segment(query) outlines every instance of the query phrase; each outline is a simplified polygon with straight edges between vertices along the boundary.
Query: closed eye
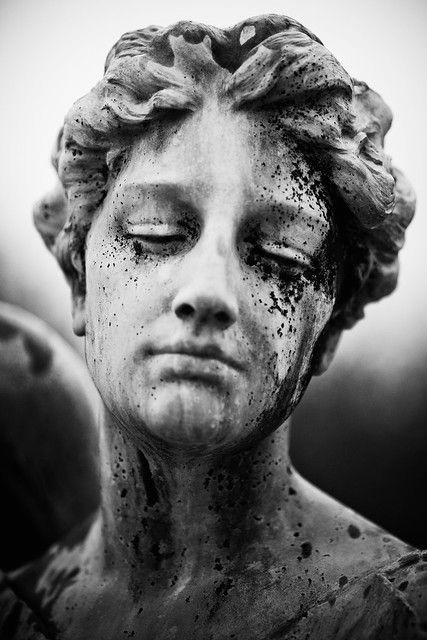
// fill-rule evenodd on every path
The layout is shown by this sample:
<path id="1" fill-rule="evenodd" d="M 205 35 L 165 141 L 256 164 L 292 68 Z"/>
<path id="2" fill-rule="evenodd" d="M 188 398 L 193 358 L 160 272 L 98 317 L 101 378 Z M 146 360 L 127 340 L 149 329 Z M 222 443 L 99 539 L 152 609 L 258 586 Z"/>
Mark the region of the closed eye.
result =
<path id="1" fill-rule="evenodd" d="M 166 258 L 176 254 L 181 253 L 186 245 L 186 239 L 185 235 L 179 234 L 130 234 L 127 236 L 133 240 L 133 247 L 138 257 L 144 255 L 148 256 L 149 255 Z"/>
<path id="2" fill-rule="evenodd" d="M 181 234 L 136 234 L 132 233 L 131 236 L 136 239 L 142 242 L 150 244 L 159 245 L 163 245 L 177 242 L 181 242 L 185 241 L 185 236 Z"/>
<path id="3" fill-rule="evenodd" d="M 149 247 L 162 247 L 184 242 L 186 237 L 176 225 L 165 222 L 146 222 L 132 223 L 128 221 L 126 232 L 127 236 Z"/>
<path id="4" fill-rule="evenodd" d="M 285 247 L 277 246 L 270 244 L 267 246 L 262 245 L 255 247 L 256 252 L 264 259 L 273 261 L 289 269 L 293 272 L 297 272 L 301 273 L 310 269 L 311 265 L 309 259 L 305 255 L 298 251 Z"/>

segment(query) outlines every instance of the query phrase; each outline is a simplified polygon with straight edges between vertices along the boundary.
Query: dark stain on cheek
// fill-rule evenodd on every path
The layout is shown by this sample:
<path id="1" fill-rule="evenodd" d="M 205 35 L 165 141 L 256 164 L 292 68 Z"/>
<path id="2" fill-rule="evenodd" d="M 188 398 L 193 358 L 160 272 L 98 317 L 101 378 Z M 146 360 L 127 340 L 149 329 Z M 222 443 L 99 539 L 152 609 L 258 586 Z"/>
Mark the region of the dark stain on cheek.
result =
<path id="1" fill-rule="evenodd" d="M 327 296 L 331 298 L 335 295 L 337 268 L 337 245 L 335 237 L 335 231 L 332 229 L 329 233 L 324 245 L 317 253 L 314 257 L 313 262 L 313 267 L 310 278 L 316 292 L 322 292 Z"/>
<path id="2" fill-rule="evenodd" d="M 269 291 L 270 304 L 268 308 L 269 313 L 279 312 L 283 318 L 289 321 L 296 310 L 296 306 L 301 300 L 307 288 L 313 279 L 308 272 L 292 273 L 285 267 L 279 267 L 270 280 L 276 281 L 277 287 Z M 283 323 L 278 330 L 279 335 L 281 335 L 284 325 Z"/>
<path id="3" fill-rule="evenodd" d="M 268 308 L 269 313 L 273 313 L 277 310 L 284 318 L 289 319 L 289 310 L 291 313 L 295 311 L 295 309 L 292 298 L 289 292 L 285 291 L 281 294 L 277 295 L 274 291 L 270 291 L 269 296 L 272 302 L 272 303 Z M 282 325 L 279 329 L 283 329 Z"/>
<path id="4" fill-rule="evenodd" d="M 136 258 L 138 261 L 143 255 L 143 248 L 141 243 L 136 240 L 135 239 L 132 243 L 133 250 Z"/>

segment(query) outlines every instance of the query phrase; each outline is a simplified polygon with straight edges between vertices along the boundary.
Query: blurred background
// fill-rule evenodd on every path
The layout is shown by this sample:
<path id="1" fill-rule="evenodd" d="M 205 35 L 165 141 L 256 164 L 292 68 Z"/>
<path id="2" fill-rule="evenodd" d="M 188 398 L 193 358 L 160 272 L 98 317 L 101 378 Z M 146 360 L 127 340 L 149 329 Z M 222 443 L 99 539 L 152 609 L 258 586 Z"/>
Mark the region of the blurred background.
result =
<path id="1" fill-rule="evenodd" d="M 49 159 L 55 136 L 70 105 L 93 86 L 101 76 L 106 53 L 123 32 L 153 24 L 166 25 L 181 19 L 191 19 L 222 27 L 229 26 L 245 18 L 262 13 L 283 13 L 296 19 L 315 32 L 353 76 L 363 80 L 382 95 L 395 113 L 394 123 L 387 140 L 387 151 L 412 182 L 418 195 L 417 212 L 401 254 L 401 276 L 397 291 L 389 298 L 367 308 L 365 319 L 343 338 L 336 360 L 325 375 L 314 380 L 296 413 L 292 433 L 292 457 L 299 471 L 320 487 L 408 542 L 427 548 L 427 530 L 423 523 L 427 482 L 427 249 L 427 187 L 424 154 L 427 143 L 425 113 L 427 94 L 425 78 L 427 11 L 426 0 L 359 0 L 347 3 L 340 0 L 243 0 L 214 2 L 158 0 L 150 4 L 135 0 L 72 0 L 0 0 L 0 75 L 3 98 L 0 103 L 0 178 L 0 300 L 30 311 L 56 329 L 81 357 L 84 344 L 71 333 L 69 291 L 57 266 L 32 227 L 31 210 L 34 202 L 54 185 L 54 174 Z M 62 494 L 68 492 L 66 478 Z"/>

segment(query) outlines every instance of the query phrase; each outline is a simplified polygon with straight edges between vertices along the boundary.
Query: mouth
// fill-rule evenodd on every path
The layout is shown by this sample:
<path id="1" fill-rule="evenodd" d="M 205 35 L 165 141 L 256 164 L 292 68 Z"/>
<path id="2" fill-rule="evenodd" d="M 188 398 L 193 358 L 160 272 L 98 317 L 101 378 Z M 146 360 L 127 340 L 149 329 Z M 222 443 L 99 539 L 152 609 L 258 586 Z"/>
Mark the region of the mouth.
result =
<path id="1" fill-rule="evenodd" d="M 176 344 L 152 347 L 147 350 L 147 355 L 152 356 L 164 355 L 177 356 L 183 356 L 183 358 L 174 360 L 182 360 L 186 362 L 187 366 L 192 363 L 197 370 L 198 367 L 202 370 L 206 368 L 211 369 L 221 363 L 238 371 L 242 371 L 246 368 L 243 363 L 236 358 L 226 353 L 217 345 L 209 343 L 205 344 L 200 344 L 189 342 L 180 342 Z"/>

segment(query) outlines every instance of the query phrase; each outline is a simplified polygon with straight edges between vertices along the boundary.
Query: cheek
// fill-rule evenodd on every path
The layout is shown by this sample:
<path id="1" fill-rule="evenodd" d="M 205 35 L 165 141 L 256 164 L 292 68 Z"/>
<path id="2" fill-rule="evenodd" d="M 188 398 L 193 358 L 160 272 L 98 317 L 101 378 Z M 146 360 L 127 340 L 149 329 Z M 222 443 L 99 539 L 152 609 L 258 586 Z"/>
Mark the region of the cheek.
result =
<path id="1" fill-rule="evenodd" d="M 88 247 L 86 258 L 86 283 L 87 287 L 86 306 L 86 356 L 89 367 L 96 379 L 118 378 L 118 374 L 125 369 L 142 333 L 149 332 L 151 323 L 169 309 L 171 296 L 169 292 L 171 277 L 169 265 L 144 261 L 135 252 L 132 246 L 123 246 L 113 241 L 109 243 L 100 241 L 94 237 Z M 100 247 L 95 252 L 91 252 L 91 246 Z"/>
<path id="2" fill-rule="evenodd" d="M 270 281 L 258 282 L 257 295 L 252 301 L 252 306 L 262 338 L 259 339 L 265 344 L 259 344 L 258 349 L 268 360 L 267 364 L 279 388 L 286 379 L 290 384 L 292 378 L 299 379 L 308 369 L 312 353 L 317 339 L 329 318 L 333 308 L 334 298 L 323 289 L 319 288 L 303 276 L 284 283 Z"/>

